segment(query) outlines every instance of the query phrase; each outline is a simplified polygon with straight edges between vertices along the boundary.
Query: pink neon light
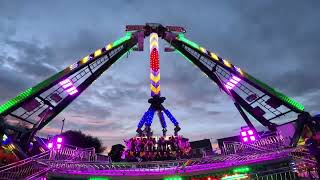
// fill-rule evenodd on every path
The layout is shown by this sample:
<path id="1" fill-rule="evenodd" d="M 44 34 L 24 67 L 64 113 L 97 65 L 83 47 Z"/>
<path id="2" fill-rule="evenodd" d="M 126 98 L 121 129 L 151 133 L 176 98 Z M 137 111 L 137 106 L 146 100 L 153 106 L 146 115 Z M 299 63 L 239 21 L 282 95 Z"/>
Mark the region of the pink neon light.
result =
<path id="1" fill-rule="evenodd" d="M 233 88 L 228 85 L 225 85 L 226 88 L 230 90 L 231 89 Z"/>
<path id="2" fill-rule="evenodd" d="M 57 144 L 57 149 L 61 149 L 61 144 Z"/>
<path id="3" fill-rule="evenodd" d="M 250 136 L 250 140 L 253 141 L 257 140 L 256 139 L 255 136 Z"/>
<path id="4" fill-rule="evenodd" d="M 253 131 L 251 130 L 249 130 L 248 133 L 249 135 L 253 135 Z"/>
<path id="5" fill-rule="evenodd" d="M 69 91 L 69 95 L 72 95 L 78 92 L 78 90 L 76 89 L 74 90 L 70 92 Z"/>
<path id="6" fill-rule="evenodd" d="M 239 82 L 241 79 L 235 76 L 232 77 L 232 78 L 237 81 Z"/>
<path id="7" fill-rule="evenodd" d="M 70 79 L 66 79 L 62 81 L 58 84 L 62 85 L 66 84 L 70 82 Z"/>
<path id="8" fill-rule="evenodd" d="M 242 131 L 241 134 L 243 136 L 247 136 L 247 133 L 244 131 Z"/>
<path id="9" fill-rule="evenodd" d="M 69 93 L 74 90 L 76 90 L 76 86 L 75 88 L 74 86 L 66 90 L 68 93 Z"/>
<path id="10" fill-rule="evenodd" d="M 58 137 L 57 140 L 58 143 L 62 143 L 62 138 L 60 137 Z"/>
<path id="11" fill-rule="evenodd" d="M 230 79 L 230 83 L 231 82 L 236 85 L 237 83 L 238 85 L 238 81 L 233 80 L 235 79 Z"/>
<path id="12" fill-rule="evenodd" d="M 68 83 L 63 85 L 62 87 L 65 89 L 73 85 L 71 84 L 73 83 L 69 82 Z"/>
<path id="13" fill-rule="evenodd" d="M 53 143 L 50 142 L 50 144 L 49 142 L 47 146 L 50 150 L 53 146 Z"/>
<path id="14" fill-rule="evenodd" d="M 245 136 L 243 139 L 244 142 L 247 142 L 248 140 L 247 136 L 246 138 Z"/>
<path id="15" fill-rule="evenodd" d="M 233 88 L 234 86 L 235 85 L 229 82 L 227 82 L 227 86 L 228 85 Z"/>

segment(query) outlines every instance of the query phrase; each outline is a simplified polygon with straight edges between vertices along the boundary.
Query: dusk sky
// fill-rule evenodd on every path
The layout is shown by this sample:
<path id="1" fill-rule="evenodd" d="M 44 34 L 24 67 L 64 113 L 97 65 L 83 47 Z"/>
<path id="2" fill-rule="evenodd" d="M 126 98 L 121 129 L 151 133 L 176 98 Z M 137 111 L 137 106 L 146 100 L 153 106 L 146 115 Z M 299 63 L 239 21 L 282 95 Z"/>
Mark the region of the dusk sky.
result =
<path id="1" fill-rule="evenodd" d="M 215 1 L 211 0 L 201 1 L 147 1 L 122 0 L 112 1 L 25 1 L 0 0 L 0 104 L 26 89 L 33 86 L 90 53 L 123 36 L 126 24 L 144 24 L 148 22 L 156 22 L 165 25 L 176 25 L 185 27 L 187 31 L 186 37 L 227 59 L 250 74 L 298 101 L 313 115 L 320 113 L 320 82 L 319 78 L 320 54 L 320 0 L 302 1 L 235 1 Z M 114 65 L 107 71 L 74 102 L 41 131 L 41 135 L 60 133 L 61 119 L 66 118 L 65 130 L 80 130 L 88 134 L 99 137 L 108 148 L 113 144 L 122 143 L 124 138 L 135 136 L 136 125 L 149 106 L 147 101 L 150 96 L 149 79 L 148 39 L 145 40 L 145 52 L 134 52 Z M 160 40 L 161 92 L 167 99 L 164 104 L 178 120 L 182 129 L 179 133 L 193 140 L 208 138 L 214 139 L 238 134 L 239 128 L 245 124 L 229 97 L 222 93 L 202 72 L 176 53 L 164 53 L 163 48 L 168 44 Z M 157 135 L 161 135 L 161 127 L 156 117 L 152 127 Z M 168 134 L 173 134 L 173 127 L 168 119 Z"/>

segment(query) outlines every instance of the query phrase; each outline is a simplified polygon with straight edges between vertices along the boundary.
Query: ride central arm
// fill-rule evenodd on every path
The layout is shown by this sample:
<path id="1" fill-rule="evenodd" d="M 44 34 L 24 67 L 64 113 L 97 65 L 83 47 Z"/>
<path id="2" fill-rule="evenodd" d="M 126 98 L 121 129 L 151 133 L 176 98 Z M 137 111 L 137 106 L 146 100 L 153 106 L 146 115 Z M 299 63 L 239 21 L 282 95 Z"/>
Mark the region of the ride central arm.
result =
<path id="1" fill-rule="evenodd" d="M 151 97 L 155 97 L 156 96 L 160 97 L 160 69 L 158 45 L 158 34 L 156 33 L 151 33 L 150 38 L 150 81 Z"/>

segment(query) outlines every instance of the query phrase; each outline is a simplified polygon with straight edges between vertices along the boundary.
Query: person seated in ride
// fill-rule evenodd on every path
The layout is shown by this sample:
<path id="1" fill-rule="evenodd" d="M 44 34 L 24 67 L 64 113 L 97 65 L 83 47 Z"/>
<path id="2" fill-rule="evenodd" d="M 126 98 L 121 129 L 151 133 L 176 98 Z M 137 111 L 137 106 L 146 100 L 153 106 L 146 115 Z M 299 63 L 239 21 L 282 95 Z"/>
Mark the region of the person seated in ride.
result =
<path id="1" fill-rule="evenodd" d="M 153 149 L 153 142 L 151 137 L 149 137 L 147 141 L 147 151 L 152 151 Z"/>
<path id="2" fill-rule="evenodd" d="M 160 152 L 153 152 L 156 153 L 155 159 L 156 161 L 160 161 L 161 159 L 160 160 L 161 157 Z"/>
<path id="3" fill-rule="evenodd" d="M 165 147 L 164 138 L 162 137 L 160 137 L 157 143 L 158 143 L 158 151 L 164 151 L 164 145 Z"/>
<path id="4" fill-rule="evenodd" d="M 152 151 L 156 151 L 156 145 L 157 141 L 156 143 L 156 138 L 152 138 L 153 148 L 152 146 Z"/>
<path id="5" fill-rule="evenodd" d="M 317 172 L 320 179 L 320 132 L 317 133 L 311 137 L 306 140 L 305 144 L 307 147 L 309 151 L 309 153 L 315 157 L 317 164 Z"/>

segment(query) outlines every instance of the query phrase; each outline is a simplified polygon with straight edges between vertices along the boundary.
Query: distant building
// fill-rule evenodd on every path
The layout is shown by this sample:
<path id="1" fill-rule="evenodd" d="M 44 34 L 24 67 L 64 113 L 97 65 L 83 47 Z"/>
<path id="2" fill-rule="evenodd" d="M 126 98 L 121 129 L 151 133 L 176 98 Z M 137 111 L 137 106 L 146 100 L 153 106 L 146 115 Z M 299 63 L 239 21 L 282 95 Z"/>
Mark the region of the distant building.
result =
<path id="1" fill-rule="evenodd" d="M 210 139 L 204 139 L 202 140 L 190 142 L 191 147 L 192 151 L 191 156 L 197 158 L 199 158 L 205 156 L 212 155 L 213 151 L 212 146 Z"/>

